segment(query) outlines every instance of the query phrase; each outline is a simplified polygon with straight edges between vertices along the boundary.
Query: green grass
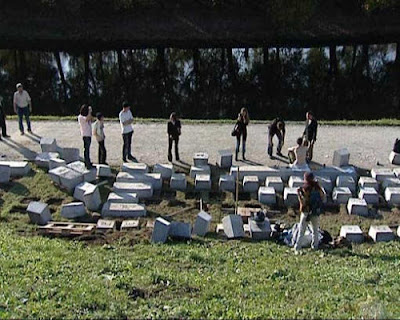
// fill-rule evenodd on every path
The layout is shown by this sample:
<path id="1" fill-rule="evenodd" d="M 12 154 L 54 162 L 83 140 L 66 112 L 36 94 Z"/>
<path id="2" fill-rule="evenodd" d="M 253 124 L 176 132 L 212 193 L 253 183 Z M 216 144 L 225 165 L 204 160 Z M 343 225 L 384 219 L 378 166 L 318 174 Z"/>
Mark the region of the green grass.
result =
<path id="1" fill-rule="evenodd" d="M 51 238 L 39 236 L 24 211 L 30 200 L 49 201 L 54 218 L 60 220 L 59 209 L 61 203 L 71 201 L 72 197 L 51 184 L 45 172 L 36 168 L 29 176 L 15 180 L 0 191 L 0 318 L 237 318 L 400 318 L 399 296 L 400 242 L 354 245 L 352 249 L 321 250 L 316 252 L 305 250 L 303 255 L 295 256 L 288 247 L 273 242 L 227 241 L 215 234 L 185 242 L 169 242 L 163 245 L 151 245 L 148 240 L 149 233 L 143 228 L 137 232 L 109 235 L 94 241 Z M 372 223 L 399 223 L 399 214 L 388 211 L 376 220 L 344 215 L 341 210 L 322 217 L 322 225 L 336 235 L 342 222 L 360 223 L 364 229 Z M 176 198 L 165 194 L 162 200 L 148 203 L 150 217 L 172 213 L 196 203 L 196 198 L 179 193 Z M 234 202 L 231 197 L 221 195 L 210 198 L 211 210 L 215 224 L 221 216 L 221 204 L 230 205 Z M 198 210 L 193 209 L 174 217 L 192 222 Z M 291 222 L 297 220 L 286 211 L 276 218 Z M 241 200 L 241 205 L 253 203 L 252 200 Z M 103 199 L 107 194 L 108 188 L 102 188 Z"/>

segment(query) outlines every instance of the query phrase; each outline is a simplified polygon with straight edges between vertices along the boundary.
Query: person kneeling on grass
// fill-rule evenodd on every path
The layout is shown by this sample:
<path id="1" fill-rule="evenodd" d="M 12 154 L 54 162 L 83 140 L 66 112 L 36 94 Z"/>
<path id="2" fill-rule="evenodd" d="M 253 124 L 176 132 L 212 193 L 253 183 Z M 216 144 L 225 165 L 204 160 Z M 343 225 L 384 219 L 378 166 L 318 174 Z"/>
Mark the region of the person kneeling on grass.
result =
<path id="1" fill-rule="evenodd" d="M 319 228 L 320 220 L 319 216 L 323 211 L 323 201 L 326 195 L 323 190 L 319 184 L 314 178 L 314 174 L 310 172 L 306 172 L 304 175 L 304 185 L 298 189 L 298 198 L 299 198 L 301 217 L 300 215 L 299 230 L 294 249 L 297 254 L 301 248 L 305 231 L 308 223 L 312 224 L 311 225 L 312 231 L 312 245 L 311 245 L 313 249 L 318 249 L 319 241 Z"/>
<path id="2" fill-rule="evenodd" d="M 93 126 L 93 134 L 97 141 L 99 145 L 98 152 L 98 163 L 101 164 L 107 164 L 106 161 L 106 151 L 105 144 L 104 123 L 104 116 L 99 111 L 96 115 L 97 120 L 96 121 Z"/>
<path id="3" fill-rule="evenodd" d="M 288 156 L 291 168 L 292 167 L 299 166 L 303 166 L 307 165 L 308 142 L 306 141 L 303 142 L 303 140 L 301 137 L 297 139 L 297 146 L 292 147 L 288 149 Z"/>

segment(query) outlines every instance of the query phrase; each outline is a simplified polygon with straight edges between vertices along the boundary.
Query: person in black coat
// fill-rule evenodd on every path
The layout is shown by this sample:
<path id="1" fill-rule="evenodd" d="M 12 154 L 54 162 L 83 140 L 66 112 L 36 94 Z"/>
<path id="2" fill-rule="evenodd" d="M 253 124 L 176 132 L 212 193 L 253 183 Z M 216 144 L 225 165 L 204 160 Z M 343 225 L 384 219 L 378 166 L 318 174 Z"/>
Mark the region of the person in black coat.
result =
<path id="1" fill-rule="evenodd" d="M 181 124 L 180 120 L 178 120 L 175 112 L 171 112 L 170 119 L 167 126 L 168 138 L 169 143 L 168 146 L 168 159 L 171 163 L 172 159 L 172 147 L 173 141 L 175 144 L 175 157 L 176 161 L 180 161 L 179 155 L 179 151 L 178 147 L 179 141 L 179 137 L 181 134 Z"/>
<path id="2" fill-rule="evenodd" d="M 0 126 L 2 130 L 2 134 L 0 134 L 0 140 L 2 139 L 2 135 L 4 138 L 8 138 L 11 137 L 7 135 L 6 120 L 6 116 L 3 105 L 3 97 L 0 96 Z"/>
<path id="3" fill-rule="evenodd" d="M 278 139 L 277 154 L 279 156 L 283 156 L 281 152 L 282 148 L 284 144 L 285 136 L 285 123 L 282 119 L 278 117 L 269 125 L 268 129 L 268 149 L 267 151 L 269 156 L 272 158 L 273 146 L 273 137 L 276 135 Z"/>
<path id="4" fill-rule="evenodd" d="M 239 114 L 238 115 L 237 121 L 235 125 L 234 132 L 237 139 L 236 141 L 236 145 L 235 160 L 238 161 L 238 155 L 240 147 L 240 142 L 242 136 L 242 154 L 243 160 L 246 160 L 245 155 L 246 150 L 247 130 L 247 126 L 249 123 L 249 116 L 248 111 L 246 108 L 242 108 Z"/>
<path id="5" fill-rule="evenodd" d="M 308 141 L 309 145 L 307 161 L 311 161 L 313 157 L 313 148 L 315 143 L 317 139 L 317 135 L 318 123 L 311 112 L 307 112 L 306 115 L 306 124 L 305 129 L 303 135 L 306 141 Z"/>

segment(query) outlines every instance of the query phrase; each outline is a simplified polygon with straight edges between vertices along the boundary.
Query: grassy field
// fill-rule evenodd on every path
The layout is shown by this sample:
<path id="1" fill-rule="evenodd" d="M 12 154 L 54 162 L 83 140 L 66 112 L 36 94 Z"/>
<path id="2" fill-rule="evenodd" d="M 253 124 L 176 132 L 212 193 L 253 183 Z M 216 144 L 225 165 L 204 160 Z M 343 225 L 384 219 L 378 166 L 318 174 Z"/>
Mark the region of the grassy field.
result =
<path id="1" fill-rule="evenodd" d="M 349 248 L 320 250 L 315 252 L 304 250 L 304 254 L 295 257 L 290 248 L 274 242 L 226 241 L 222 236 L 212 233 L 205 238 L 198 238 L 185 242 L 171 241 L 163 245 L 149 244 L 150 230 L 145 228 L 146 219 L 141 220 L 141 230 L 125 233 L 116 233 L 71 239 L 50 238 L 38 235 L 35 226 L 30 224 L 25 209 L 30 200 L 39 200 L 49 203 L 54 219 L 61 220 L 59 213 L 60 205 L 71 201 L 72 197 L 52 184 L 43 170 L 35 168 L 29 175 L 0 188 L 0 318 L 211 318 L 400 318 L 399 296 L 400 242 L 374 244 L 369 242 Z M 162 215 L 169 215 L 178 220 L 193 221 L 197 212 L 198 197 L 192 192 L 174 194 L 166 189 L 161 196 L 147 203 L 149 219 Z M 343 207 L 331 210 L 322 217 L 321 225 L 335 236 L 338 232 L 341 224 L 358 223 L 365 231 L 372 223 L 400 224 L 399 211 L 380 208 L 371 219 L 348 216 Z M 223 214 L 221 209 L 233 207 L 232 195 L 213 193 L 209 200 L 214 229 Z M 271 215 L 271 219 L 292 223 L 298 219 L 297 213 L 278 206 L 279 211 Z M 257 201 L 243 197 L 240 205 L 256 205 Z M 101 188 L 102 198 L 106 197 L 112 181 Z M 95 219 L 90 215 L 86 220 Z"/>

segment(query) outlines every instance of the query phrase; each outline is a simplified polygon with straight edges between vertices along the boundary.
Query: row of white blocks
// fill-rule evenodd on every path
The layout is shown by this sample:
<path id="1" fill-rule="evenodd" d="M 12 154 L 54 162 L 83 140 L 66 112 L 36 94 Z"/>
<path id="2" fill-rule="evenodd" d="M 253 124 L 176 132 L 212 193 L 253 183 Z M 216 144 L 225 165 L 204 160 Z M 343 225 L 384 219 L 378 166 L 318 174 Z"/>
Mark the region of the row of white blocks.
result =
<path id="1" fill-rule="evenodd" d="M 369 229 L 368 235 L 376 242 L 385 242 L 394 240 L 395 236 L 393 232 L 388 226 L 384 225 L 372 225 Z M 345 225 L 341 227 L 340 236 L 345 238 L 351 242 L 360 243 L 364 241 L 364 236 L 362 231 L 360 227 L 356 225 Z M 398 235 L 400 238 L 400 225 L 397 230 Z"/>

